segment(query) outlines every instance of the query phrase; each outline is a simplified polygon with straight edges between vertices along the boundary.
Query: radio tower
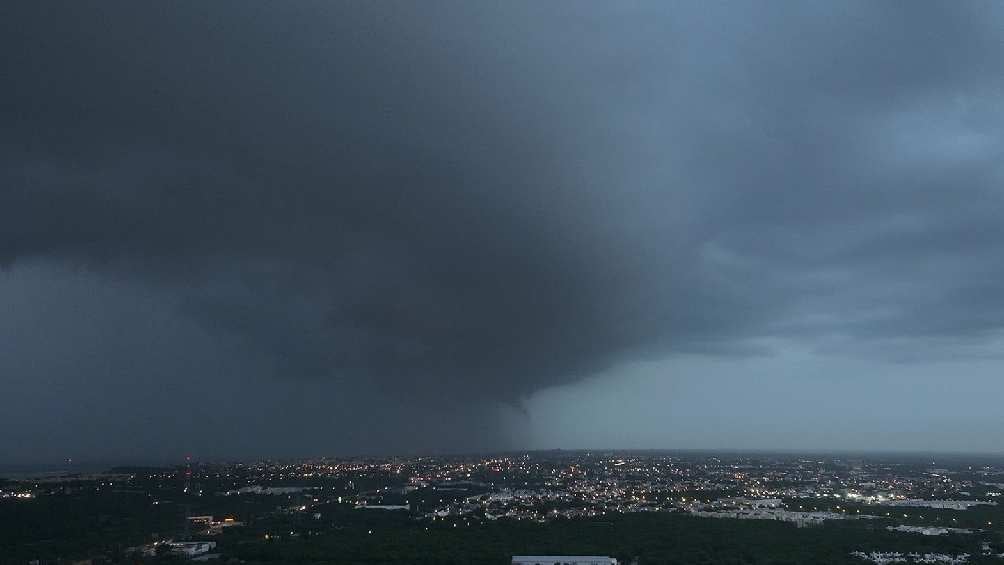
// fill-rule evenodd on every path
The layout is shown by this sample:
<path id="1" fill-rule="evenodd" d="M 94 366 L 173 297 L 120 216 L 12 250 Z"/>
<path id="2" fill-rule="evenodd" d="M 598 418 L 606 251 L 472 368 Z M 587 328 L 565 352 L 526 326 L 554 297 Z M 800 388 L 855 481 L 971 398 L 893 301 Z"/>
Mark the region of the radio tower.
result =
<path id="1" fill-rule="evenodd" d="M 186 460 L 185 479 L 183 493 L 184 498 L 183 511 L 183 518 L 184 522 L 183 529 L 183 540 L 187 541 L 191 539 L 190 527 L 191 523 L 190 517 L 191 511 L 189 501 L 189 493 L 191 489 L 191 482 L 192 472 L 190 455 L 186 455 Z"/>

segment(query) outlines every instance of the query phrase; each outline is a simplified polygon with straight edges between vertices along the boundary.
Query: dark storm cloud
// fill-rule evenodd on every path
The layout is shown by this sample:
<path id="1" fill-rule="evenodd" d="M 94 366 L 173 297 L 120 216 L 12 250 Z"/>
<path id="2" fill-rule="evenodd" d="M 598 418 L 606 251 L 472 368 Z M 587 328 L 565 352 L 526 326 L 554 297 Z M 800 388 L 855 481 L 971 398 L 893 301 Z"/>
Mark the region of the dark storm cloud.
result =
<path id="1" fill-rule="evenodd" d="M 2 8 L 4 82 L 0 166 L 0 262 L 15 266 L 33 261 L 64 263 L 174 297 L 179 312 L 229 343 L 228 355 L 264 357 L 274 374 L 363 383 L 424 397 L 515 400 L 547 386 L 573 381 L 625 360 L 684 352 L 748 355 L 761 337 L 907 339 L 912 336 L 966 339 L 997 333 L 1004 318 L 1002 211 L 1002 17 L 995 3 L 940 3 L 650 4 L 321 3 L 317 4 L 12 4 Z"/>

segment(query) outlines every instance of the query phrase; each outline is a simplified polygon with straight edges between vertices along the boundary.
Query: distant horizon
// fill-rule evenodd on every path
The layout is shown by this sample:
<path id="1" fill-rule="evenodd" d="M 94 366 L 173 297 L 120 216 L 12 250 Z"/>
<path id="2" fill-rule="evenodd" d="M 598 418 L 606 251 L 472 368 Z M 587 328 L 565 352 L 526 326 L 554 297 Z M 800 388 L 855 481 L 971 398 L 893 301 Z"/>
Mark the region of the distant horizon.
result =
<path id="1" fill-rule="evenodd" d="M 278 457 L 258 456 L 239 458 L 201 458 L 193 456 L 189 462 L 185 458 L 173 459 L 125 459 L 114 461 L 75 460 L 71 463 L 0 464 L 0 479 L 7 473 L 19 473 L 97 472 L 119 467 L 180 467 L 187 463 L 217 465 L 265 462 L 299 462 L 329 459 L 334 460 L 443 457 L 481 457 L 501 455 L 542 454 L 559 452 L 589 454 L 617 453 L 752 456 L 782 456 L 869 457 L 873 458 L 894 457 L 920 459 L 931 458 L 1004 460 L 1004 453 L 980 452 L 945 452 L 910 450 L 814 450 L 756 449 L 645 448 L 552 448 L 548 449 L 508 450 L 474 452 L 428 452 L 408 454 L 402 453 L 383 453 Z"/>

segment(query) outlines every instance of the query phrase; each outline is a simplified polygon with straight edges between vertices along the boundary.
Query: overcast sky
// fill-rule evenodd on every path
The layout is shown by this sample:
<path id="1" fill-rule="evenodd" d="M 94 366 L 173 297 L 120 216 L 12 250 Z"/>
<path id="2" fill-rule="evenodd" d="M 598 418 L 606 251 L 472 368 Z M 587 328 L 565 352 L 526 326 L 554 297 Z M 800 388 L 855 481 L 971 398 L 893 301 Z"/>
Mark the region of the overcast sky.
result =
<path id="1" fill-rule="evenodd" d="M 0 367 L 2 464 L 77 460 L 138 460 L 427 452 L 566 447 L 1004 451 L 1004 4 L 997 2 L 171 2 L 21 2 L 0 5 Z"/>

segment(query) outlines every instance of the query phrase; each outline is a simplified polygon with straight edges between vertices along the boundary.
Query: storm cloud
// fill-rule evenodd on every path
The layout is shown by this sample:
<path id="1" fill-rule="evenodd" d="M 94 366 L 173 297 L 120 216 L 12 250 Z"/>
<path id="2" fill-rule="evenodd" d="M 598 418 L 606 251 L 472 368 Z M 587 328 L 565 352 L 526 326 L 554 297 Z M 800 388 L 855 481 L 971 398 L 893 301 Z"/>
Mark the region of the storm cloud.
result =
<path id="1" fill-rule="evenodd" d="M 14 391 L 52 390 L 31 373 L 38 357 L 65 356 L 73 335 L 50 344 L 17 331 L 28 320 L 43 327 L 85 327 L 104 358 L 126 358 L 136 373 L 169 366 L 151 382 L 177 382 L 221 396 L 224 381 L 242 406 L 255 409 L 278 387 L 297 396 L 286 405 L 325 417 L 275 425 L 280 429 L 357 430 L 337 438 L 307 433 L 329 449 L 400 448 L 386 437 L 408 429 L 407 445 L 441 448 L 515 445 L 477 407 L 521 404 L 538 391 L 613 372 L 625 364 L 695 354 L 716 357 L 770 356 L 779 339 L 831 355 L 908 362 L 973 352 L 992 357 L 1004 317 L 1004 158 L 1004 13 L 996 3 L 504 3 L 33 3 L 0 8 L 3 80 L 0 139 L 0 300 L 23 315 L 19 326 L 9 323 L 0 369 Z M 130 381 L 126 371 L 56 367 L 73 397 L 83 383 L 114 388 Z M 395 402 L 397 414 L 366 432 L 359 405 Z M 323 391 L 341 399 L 336 410 L 310 397 Z M 129 346 L 132 331 L 149 332 L 143 347 Z M 73 305 L 102 314 L 75 320 Z M 163 322 L 143 325 L 147 310 Z"/>

